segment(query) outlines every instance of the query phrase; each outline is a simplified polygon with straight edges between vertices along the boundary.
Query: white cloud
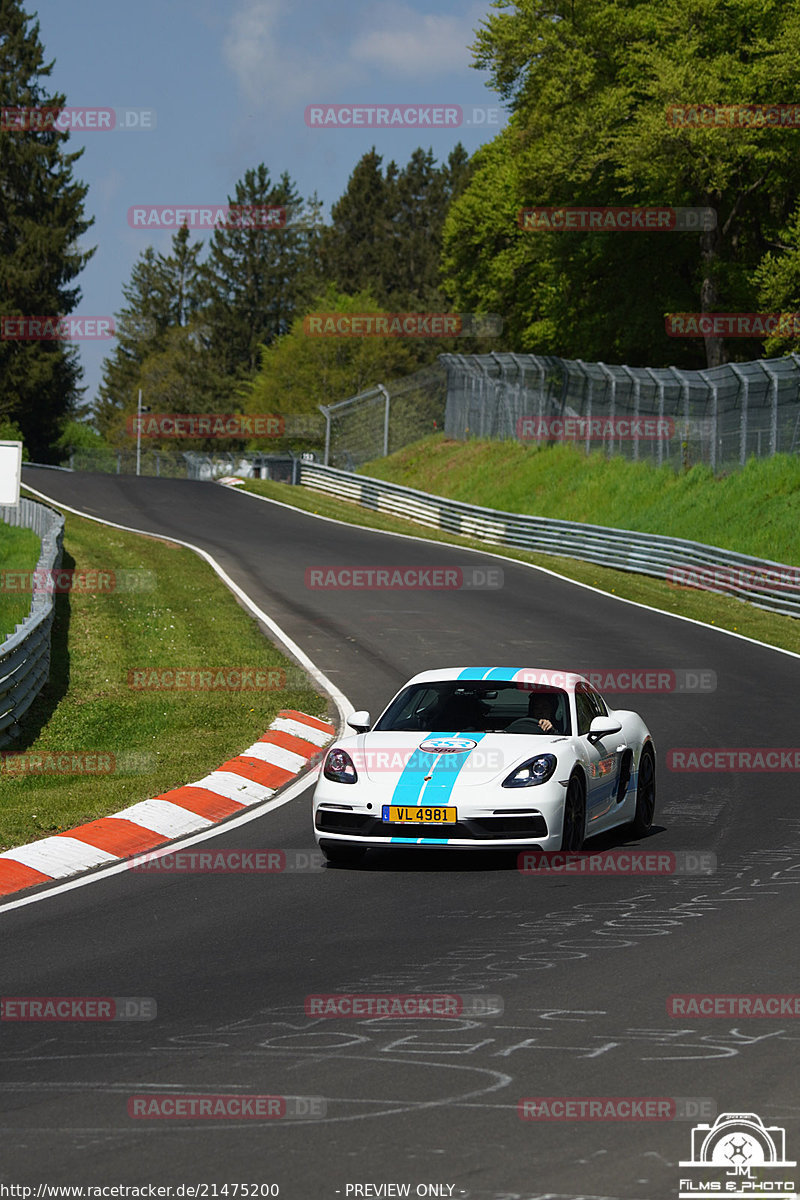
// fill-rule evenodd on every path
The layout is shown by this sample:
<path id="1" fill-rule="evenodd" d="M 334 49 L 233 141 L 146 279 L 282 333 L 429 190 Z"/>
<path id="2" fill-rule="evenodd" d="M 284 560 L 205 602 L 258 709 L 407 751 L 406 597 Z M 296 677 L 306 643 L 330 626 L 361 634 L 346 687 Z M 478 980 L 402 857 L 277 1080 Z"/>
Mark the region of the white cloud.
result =
<path id="1" fill-rule="evenodd" d="M 222 52 L 247 100 L 259 111 L 307 104 L 325 94 L 384 79 L 387 75 L 399 80 L 439 79 L 445 74 L 465 71 L 472 61 L 468 46 L 474 39 L 474 30 L 485 13 L 485 4 L 479 0 L 457 16 L 422 13 L 402 3 L 386 2 L 365 8 L 363 19 L 351 11 L 346 23 L 319 21 L 313 2 L 290 9 L 283 0 L 241 0 L 231 17 Z M 282 18 L 296 21 L 299 17 L 314 33 L 305 46 L 293 45 L 280 28 Z"/>
<path id="2" fill-rule="evenodd" d="M 245 96 L 257 108 L 275 107 L 282 108 L 309 102 L 309 96 L 314 95 L 321 79 L 330 86 L 340 81 L 344 69 L 340 66 L 333 66 L 320 56 L 288 50 L 281 43 L 278 27 L 279 19 L 287 9 L 282 0 L 244 0 L 233 15 L 223 45 L 224 58 L 234 73 Z"/>
<path id="3" fill-rule="evenodd" d="M 482 5 L 457 16 L 422 14 L 405 6 L 385 6 L 380 27 L 365 31 L 356 39 L 351 48 L 352 59 L 372 65 L 379 71 L 388 71 L 394 75 L 411 77 L 430 76 L 438 77 L 446 73 L 465 70 L 471 64 L 471 54 L 467 46 L 474 40 L 474 29 L 483 11 Z"/>

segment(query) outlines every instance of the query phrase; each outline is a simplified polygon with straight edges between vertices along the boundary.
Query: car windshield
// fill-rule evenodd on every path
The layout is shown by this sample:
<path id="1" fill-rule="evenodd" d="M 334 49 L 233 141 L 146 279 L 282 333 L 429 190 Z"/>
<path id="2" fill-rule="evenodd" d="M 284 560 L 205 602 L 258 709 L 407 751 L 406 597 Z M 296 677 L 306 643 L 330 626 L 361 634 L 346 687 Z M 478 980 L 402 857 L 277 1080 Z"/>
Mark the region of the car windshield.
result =
<path id="1" fill-rule="evenodd" d="M 554 688 L 533 686 L 511 681 L 487 681 L 451 680 L 413 684 L 404 689 L 390 705 L 374 727 L 375 731 L 451 732 L 489 732 L 514 734 L 569 735 L 571 731 L 568 697 L 564 691 Z"/>

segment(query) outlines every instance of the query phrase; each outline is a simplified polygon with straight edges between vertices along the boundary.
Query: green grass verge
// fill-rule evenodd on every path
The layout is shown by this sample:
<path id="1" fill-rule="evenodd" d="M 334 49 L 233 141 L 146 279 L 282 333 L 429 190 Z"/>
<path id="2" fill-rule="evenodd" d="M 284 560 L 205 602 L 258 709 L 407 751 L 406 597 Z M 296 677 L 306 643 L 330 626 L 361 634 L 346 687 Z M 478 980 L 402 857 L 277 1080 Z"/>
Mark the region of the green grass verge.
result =
<path id="1" fill-rule="evenodd" d="M 459 443 L 434 434 L 361 468 L 363 474 L 485 507 L 689 539 L 780 562 L 800 565 L 800 456 L 778 455 L 768 459 L 751 458 L 742 469 L 718 478 L 705 466 L 696 466 L 684 472 L 617 457 L 606 458 L 601 451 L 588 455 L 569 443 L 538 447 L 507 441 L 472 440 Z"/>
<path id="2" fill-rule="evenodd" d="M 41 543 L 39 537 L 31 530 L 10 526 L 0 521 L 0 581 L 4 578 L 5 572 L 23 572 L 27 574 L 35 569 L 41 553 Z M 29 615 L 32 597 L 30 592 L 21 592 L 9 591 L 6 586 L 0 586 L 0 643 L 15 631 L 15 626 Z"/>
<path id="3" fill-rule="evenodd" d="M 662 580 L 597 566 L 565 557 L 530 553 L 526 551 L 493 545 L 431 529 L 413 522 L 387 515 L 301 487 L 260 480 L 246 480 L 243 489 L 287 504 L 301 510 L 347 522 L 492 552 L 506 558 L 535 564 L 570 579 L 596 587 L 609 593 L 669 612 L 683 615 L 773 645 L 800 653 L 800 621 L 767 612 L 740 601 L 706 592 L 674 588 Z M 420 490 L 433 491 L 432 485 Z"/>
<path id="4" fill-rule="evenodd" d="M 23 734 L 12 749 L 38 755 L 77 753 L 113 756 L 115 771 L 102 774 L 21 774 L 6 760 L 0 779 L 0 850 L 81 824 L 201 777 L 258 739 L 282 707 L 324 715 L 328 702 L 310 687 L 306 676 L 277 650 L 205 562 L 188 550 L 153 539 L 112 529 L 66 513 L 64 568 L 149 572 L 135 579 L 153 584 L 152 590 L 70 593 L 57 596 L 50 681 L 23 719 Z M 286 686 L 276 690 L 141 691 L 130 687 L 128 671 L 185 668 L 204 670 L 233 667 L 286 673 Z"/>

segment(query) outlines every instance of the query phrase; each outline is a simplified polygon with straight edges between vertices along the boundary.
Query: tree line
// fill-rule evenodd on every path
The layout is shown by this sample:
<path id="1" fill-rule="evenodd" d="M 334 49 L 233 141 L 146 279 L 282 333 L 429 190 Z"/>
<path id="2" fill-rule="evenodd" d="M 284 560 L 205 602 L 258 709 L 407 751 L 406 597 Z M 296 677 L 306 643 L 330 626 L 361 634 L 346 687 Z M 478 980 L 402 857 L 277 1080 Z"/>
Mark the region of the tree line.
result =
<path id="1" fill-rule="evenodd" d="M 273 178 L 264 162 L 246 171 L 228 197 L 229 204 L 284 207 L 289 217 L 282 228 L 215 228 L 206 241 L 182 227 L 166 253 L 144 249 L 124 286 L 115 347 L 105 361 L 99 394 L 87 400 L 75 347 L 63 342 L 0 338 L 0 436 L 22 435 L 32 457 L 46 459 L 81 438 L 120 446 L 140 388 L 146 405 L 167 412 L 306 412 L 431 362 L 441 350 L 533 352 L 645 366 L 703 367 L 800 350 L 794 331 L 759 338 L 667 336 L 667 313 L 792 312 L 800 307 L 800 121 L 772 122 L 772 107 L 800 95 L 800 8 L 767 0 L 613 0 L 494 0 L 471 46 L 475 60 L 510 111 L 509 124 L 470 158 L 459 143 L 442 162 L 420 147 L 405 165 L 384 161 L 374 148 L 360 159 L 326 222 L 318 196 L 302 197 L 287 172 Z M 70 151 L 68 132 L 12 130 L 0 125 L 0 277 L 4 316 L 74 312 L 82 297 L 76 279 L 94 251 L 83 243 L 94 220 L 86 214 L 87 188 L 74 174 L 81 151 Z M 492 339 L 310 338 L 302 318 L 319 312 L 413 311 L 499 313 L 503 334 Z M 0 91 L 5 107 L 63 107 L 67 98 L 50 90 L 39 25 L 15 0 L 0 0 Z M 700 228 L 621 231 L 593 228 L 555 232 L 524 226 L 523 209 L 618 207 L 711 210 L 716 220 Z"/>

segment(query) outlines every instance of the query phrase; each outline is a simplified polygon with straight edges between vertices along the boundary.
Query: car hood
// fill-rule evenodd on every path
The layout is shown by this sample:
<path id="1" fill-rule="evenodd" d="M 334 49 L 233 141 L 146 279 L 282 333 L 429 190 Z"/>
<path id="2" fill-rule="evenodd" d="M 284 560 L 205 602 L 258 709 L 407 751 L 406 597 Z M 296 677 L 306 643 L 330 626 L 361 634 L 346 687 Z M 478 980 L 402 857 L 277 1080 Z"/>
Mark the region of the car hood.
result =
<path id="1" fill-rule="evenodd" d="M 441 792 L 440 800 L 455 789 L 485 786 L 501 782 L 511 770 L 536 754 L 562 751 L 569 739 L 559 736 L 485 733 L 439 733 L 379 732 L 375 731 L 346 739 L 339 743 L 351 755 L 359 775 L 394 790 L 398 785 L 416 792 L 427 782 L 432 802 L 435 792 Z"/>

